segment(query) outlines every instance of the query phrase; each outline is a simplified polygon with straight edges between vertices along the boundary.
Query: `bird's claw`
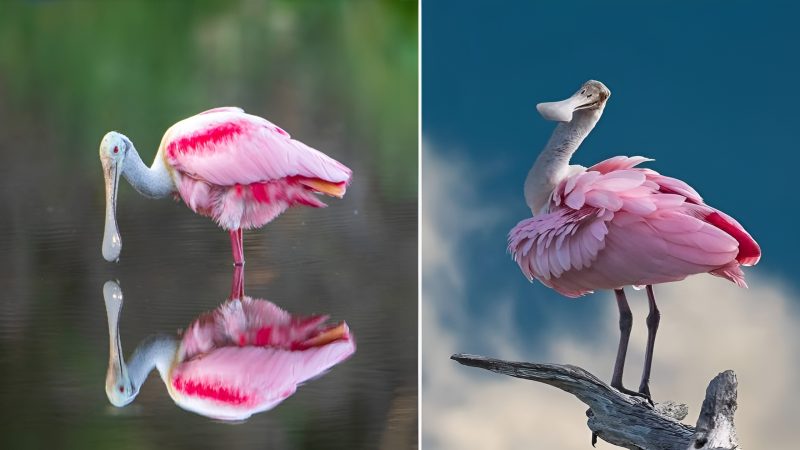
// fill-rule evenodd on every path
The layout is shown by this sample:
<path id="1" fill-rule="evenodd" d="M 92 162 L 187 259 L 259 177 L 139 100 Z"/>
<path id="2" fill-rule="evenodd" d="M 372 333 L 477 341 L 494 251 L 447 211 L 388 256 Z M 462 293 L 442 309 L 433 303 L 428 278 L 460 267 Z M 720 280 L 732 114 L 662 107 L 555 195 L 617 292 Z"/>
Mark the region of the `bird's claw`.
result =
<path id="1" fill-rule="evenodd" d="M 621 386 L 611 386 L 620 392 L 629 396 L 641 398 L 645 399 L 650 406 L 654 407 L 655 405 L 651 397 L 648 392 L 639 392 L 630 390 Z"/>
<path id="2" fill-rule="evenodd" d="M 644 393 L 636 392 L 631 392 L 627 394 L 629 395 L 645 399 L 647 402 L 651 407 L 655 407 L 655 404 L 650 395 Z"/>
<path id="3" fill-rule="evenodd" d="M 641 386 L 639 390 L 639 393 L 647 399 L 651 406 L 655 406 L 653 401 L 651 395 L 649 388 L 649 384 L 644 384 L 646 385 Z"/>

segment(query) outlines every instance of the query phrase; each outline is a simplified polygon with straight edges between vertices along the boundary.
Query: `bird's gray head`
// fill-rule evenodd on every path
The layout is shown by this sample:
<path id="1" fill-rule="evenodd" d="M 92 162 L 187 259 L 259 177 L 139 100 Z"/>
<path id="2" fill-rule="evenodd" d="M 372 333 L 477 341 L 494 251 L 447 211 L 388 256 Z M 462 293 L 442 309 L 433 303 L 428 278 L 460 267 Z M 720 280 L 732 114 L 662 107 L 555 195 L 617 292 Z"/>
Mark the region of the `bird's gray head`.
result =
<path id="1" fill-rule="evenodd" d="M 116 218 L 117 193 L 120 176 L 123 170 L 123 164 L 126 156 L 132 146 L 131 142 L 126 136 L 112 130 L 104 136 L 100 143 L 99 154 L 105 180 L 106 204 L 106 217 L 102 250 L 102 254 L 107 261 L 114 261 L 118 260 L 122 245 Z"/>
<path id="2" fill-rule="evenodd" d="M 589 80 L 581 86 L 579 90 L 569 98 L 562 101 L 541 103 L 537 105 L 537 109 L 542 116 L 547 120 L 562 122 L 572 122 L 574 114 L 601 114 L 607 101 L 611 94 L 610 90 L 601 82 L 593 80 Z"/>
<path id="3" fill-rule="evenodd" d="M 131 143 L 129 139 L 124 135 L 115 131 L 110 131 L 104 135 L 101 141 L 99 150 L 101 162 L 105 163 L 106 161 L 110 163 L 121 162 L 124 158 Z"/>
<path id="4" fill-rule="evenodd" d="M 123 407 L 129 404 L 135 399 L 139 391 L 132 383 L 126 372 L 110 366 L 107 375 L 105 388 L 107 397 L 112 405 L 118 407 Z M 113 374 L 112 370 L 118 370 Z"/>

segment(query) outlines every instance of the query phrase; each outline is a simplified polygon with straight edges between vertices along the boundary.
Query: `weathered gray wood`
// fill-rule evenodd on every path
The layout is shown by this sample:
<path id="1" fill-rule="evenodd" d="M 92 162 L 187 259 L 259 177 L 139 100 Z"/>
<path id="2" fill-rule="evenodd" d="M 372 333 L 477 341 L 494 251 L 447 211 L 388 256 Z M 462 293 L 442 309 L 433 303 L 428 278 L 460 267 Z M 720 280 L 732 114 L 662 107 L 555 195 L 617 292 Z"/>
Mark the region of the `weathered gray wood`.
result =
<path id="1" fill-rule="evenodd" d="M 723 450 L 739 449 L 734 423 L 734 416 L 737 406 L 737 381 L 734 371 L 728 370 L 717 375 L 708 386 L 705 397 L 697 423 L 696 431 L 689 449 Z"/>
<path id="2" fill-rule="evenodd" d="M 654 408 L 646 400 L 621 393 L 582 368 L 570 365 L 513 362 L 466 354 L 456 354 L 450 358 L 464 365 L 476 367 L 502 374 L 548 384 L 572 394 L 591 408 L 587 412 L 589 429 L 593 432 L 592 441 L 598 437 L 614 445 L 635 450 L 647 450 L 728 449 L 737 448 L 733 420 L 736 404 L 736 376 L 730 371 L 718 375 L 709 386 L 697 429 L 679 422 L 687 415 L 687 407 L 671 402 L 656 404 Z"/>

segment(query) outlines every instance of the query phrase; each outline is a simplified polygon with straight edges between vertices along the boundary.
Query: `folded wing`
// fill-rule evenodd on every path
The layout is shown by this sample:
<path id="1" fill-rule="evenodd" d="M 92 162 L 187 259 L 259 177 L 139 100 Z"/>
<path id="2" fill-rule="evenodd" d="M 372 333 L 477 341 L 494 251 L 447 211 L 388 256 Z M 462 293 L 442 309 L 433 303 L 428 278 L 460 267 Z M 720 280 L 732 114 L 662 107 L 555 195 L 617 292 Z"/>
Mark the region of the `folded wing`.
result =
<path id="1" fill-rule="evenodd" d="M 710 272 L 744 286 L 743 274 L 737 265 L 757 262 L 760 252 L 756 243 L 734 219 L 704 204 L 698 193 L 684 182 L 635 166 L 649 159 L 639 157 L 615 157 L 567 177 L 558 184 L 551 197 L 549 212 L 522 221 L 509 233 L 509 251 L 528 279 L 534 278 L 570 297 L 580 296 L 596 289 L 613 289 L 628 285 L 642 285 L 678 280 L 695 273 Z"/>
<path id="2" fill-rule="evenodd" d="M 294 139 L 284 130 L 263 118 L 247 114 L 239 108 L 226 107 L 212 109 L 186 119 L 172 126 L 165 134 L 161 144 L 161 150 L 170 165 L 184 174 L 220 186 L 244 185 L 265 182 L 290 177 L 298 177 L 345 186 L 352 174 L 349 168 L 324 154 Z"/>

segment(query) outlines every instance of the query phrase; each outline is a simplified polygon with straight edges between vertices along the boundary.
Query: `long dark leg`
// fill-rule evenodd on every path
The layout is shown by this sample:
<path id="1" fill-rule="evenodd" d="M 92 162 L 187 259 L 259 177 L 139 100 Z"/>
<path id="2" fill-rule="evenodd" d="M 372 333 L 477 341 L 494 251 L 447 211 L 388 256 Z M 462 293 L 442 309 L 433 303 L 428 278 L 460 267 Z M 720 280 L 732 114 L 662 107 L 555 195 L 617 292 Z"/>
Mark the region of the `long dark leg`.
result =
<path id="1" fill-rule="evenodd" d="M 641 382 L 639 388 L 639 392 L 650 397 L 649 385 L 654 347 L 657 330 L 660 322 L 660 312 L 657 307 L 652 287 L 651 285 L 647 285 L 646 290 L 648 298 L 649 308 L 649 313 L 646 320 L 648 331 L 648 336 L 644 366 Z"/>
<path id="2" fill-rule="evenodd" d="M 243 247 L 243 238 L 242 229 L 240 228 L 236 230 L 232 230 L 229 232 L 230 236 L 232 249 L 232 253 L 234 260 L 234 265 L 238 266 L 242 266 L 244 264 Z"/>
<path id="3" fill-rule="evenodd" d="M 623 289 L 615 289 L 616 300 L 620 315 L 619 323 L 620 331 L 620 337 L 617 355 L 612 376 L 611 386 L 623 392 L 627 391 L 623 386 L 622 381 L 627 350 L 633 321 L 632 314 Z"/>
<path id="4" fill-rule="evenodd" d="M 240 299 L 244 297 L 244 269 L 242 265 L 235 265 L 234 268 L 230 297 L 231 300 Z"/>

